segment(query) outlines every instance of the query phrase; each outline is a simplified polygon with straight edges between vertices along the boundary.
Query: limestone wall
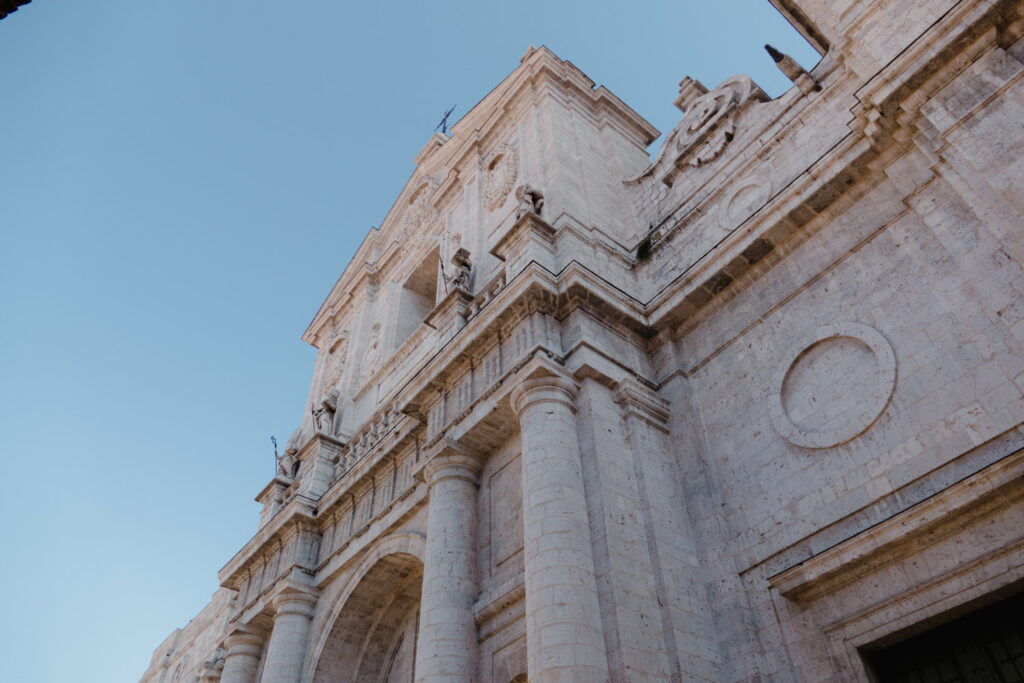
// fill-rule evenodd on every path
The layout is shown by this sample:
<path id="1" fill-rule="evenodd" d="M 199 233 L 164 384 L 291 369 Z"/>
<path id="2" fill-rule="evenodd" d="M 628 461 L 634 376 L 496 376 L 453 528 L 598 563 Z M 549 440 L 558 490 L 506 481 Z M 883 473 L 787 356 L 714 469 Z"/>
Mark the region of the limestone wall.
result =
<path id="1" fill-rule="evenodd" d="M 775 0 L 826 56 L 775 101 L 742 75 L 710 88 L 685 78 L 678 99 L 683 117 L 650 161 L 643 149 L 657 133 L 616 97 L 546 49 L 528 51 L 520 67 L 445 136 L 434 136 L 417 157 L 417 169 L 381 227 L 371 232 L 304 336 L 320 350 L 304 419 L 274 480 L 256 497 L 263 506 L 259 530 L 219 573 L 223 588 L 200 618 L 162 644 L 144 681 L 318 682 L 339 680 L 496 681 L 657 681 L 870 680 L 863 655 L 1018 589 L 1024 579 L 1024 428 L 1024 24 L 1019 3 L 982 1 L 829 3 Z M 523 184 L 544 194 L 523 205 Z M 461 281 L 444 277 L 470 262 Z"/>

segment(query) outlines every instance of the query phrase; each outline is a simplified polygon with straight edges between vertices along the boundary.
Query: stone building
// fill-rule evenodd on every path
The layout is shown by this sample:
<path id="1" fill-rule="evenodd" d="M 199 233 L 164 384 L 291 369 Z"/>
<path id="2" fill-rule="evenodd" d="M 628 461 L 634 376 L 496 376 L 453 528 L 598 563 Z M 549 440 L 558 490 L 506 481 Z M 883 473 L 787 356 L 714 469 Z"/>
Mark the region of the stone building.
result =
<path id="1" fill-rule="evenodd" d="M 445 135 L 435 134 L 416 157 L 417 169 L 380 228 L 371 231 L 303 336 L 319 353 L 303 421 L 281 457 L 278 475 L 260 492 L 259 531 L 220 571 L 221 587 L 207 608 L 158 648 L 142 681 L 317 683 L 340 681 L 489 682 L 1023 680 L 1020 589 L 1024 588 L 1024 27 L 1022 2 L 989 0 L 771 0 L 824 56 L 809 73 L 782 54 L 772 54 L 795 86 L 774 100 L 743 75 L 709 88 L 688 77 L 679 86 L 680 122 L 649 161 L 648 148 L 659 132 L 607 90 L 545 48 L 528 50 L 514 71 Z"/>

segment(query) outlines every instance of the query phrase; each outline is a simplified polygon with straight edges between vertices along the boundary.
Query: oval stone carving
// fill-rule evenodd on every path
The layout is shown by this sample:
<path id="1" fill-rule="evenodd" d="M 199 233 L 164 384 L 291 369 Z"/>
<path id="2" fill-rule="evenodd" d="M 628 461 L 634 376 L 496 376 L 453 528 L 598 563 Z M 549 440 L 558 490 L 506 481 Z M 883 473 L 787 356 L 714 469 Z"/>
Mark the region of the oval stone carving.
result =
<path id="1" fill-rule="evenodd" d="M 771 196 L 771 185 L 766 179 L 757 179 L 740 187 L 733 192 L 726 205 L 726 216 L 732 221 L 739 221 L 746 218 L 764 205 Z"/>
<path id="2" fill-rule="evenodd" d="M 790 361 L 780 367 L 775 384 L 776 390 L 772 403 L 772 422 L 778 433 L 795 445 L 810 448 L 827 448 L 847 442 L 865 432 L 878 418 L 888 404 L 895 386 L 896 374 L 895 356 L 887 340 L 875 329 L 859 323 L 847 322 L 822 327 L 801 343 Z"/>
<path id="3" fill-rule="evenodd" d="M 496 210 L 502 206 L 510 193 L 518 177 L 516 151 L 507 144 L 503 144 L 489 156 L 485 164 L 484 201 L 486 208 L 490 211 Z"/>

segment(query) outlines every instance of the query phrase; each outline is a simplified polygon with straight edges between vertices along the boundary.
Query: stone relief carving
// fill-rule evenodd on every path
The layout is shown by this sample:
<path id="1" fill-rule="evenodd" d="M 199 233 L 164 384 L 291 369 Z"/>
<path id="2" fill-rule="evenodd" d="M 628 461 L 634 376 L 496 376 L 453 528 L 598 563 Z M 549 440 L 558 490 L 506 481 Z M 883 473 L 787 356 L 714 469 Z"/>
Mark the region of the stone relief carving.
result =
<path id="1" fill-rule="evenodd" d="M 822 327 L 802 342 L 780 367 L 775 380 L 775 391 L 771 405 L 771 418 L 774 427 L 779 434 L 795 445 L 815 449 L 827 448 L 847 442 L 863 433 L 875 423 L 890 401 L 896 382 L 896 362 L 892 348 L 886 339 L 874 328 L 860 323 L 846 322 Z"/>
<path id="2" fill-rule="evenodd" d="M 341 379 L 346 364 L 349 341 L 347 332 L 342 332 L 340 337 L 334 340 L 329 347 L 328 355 L 325 361 L 321 384 L 321 394 L 327 393 L 338 384 Z"/>
<path id="3" fill-rule="evenodd" d="M 757 178 L 743 184 L 733 191 L 725 203 L 725 217 L 728 223 L 732 224 L 746 218 L 752 213 L 763 206 L 771 196 L 771 184 L 769 180 L 762 178 Z M 723 227 L 734 227 L 734 225 L 723 225 Z"/>
<path id="4" fill-rule="evenodd" d="M 515 150 L 507 144 L 501 144 L 487 159 L 484 165 L 485 176 L 484 185 L 484 204 L 487 210 L 494 211 L 502 206 L 518 178 L 517 157 Z"/>
<path id="5" fill-rule="evenodd" d="M 541 214 L 544 203 L 544 195 L 538 190 L 529 185 L 524 184 L 518 187 L 515 192 L 515 196 L 518 202 L 516 213 L 517 220 L 527 213 L 532 213 L 539 216 Z"/>
<path id="6" fill-rule="evenodd" d="M 425 178 L 410 196 L 402 225 L 402 236 L 407 236 L 417 231 L 420 226 L 433 221 L 437 213 L 430 200 L 437 186 L 437 182 L 432 178 Z"/>
<path id="7" fill-rule="evenodd" d="M 363 358 L 363 363 L 359 370 L 360 384 L 368 380 L 380 359 L 380 337 L 381 327 L 380 323 L 374 323 L 371 329 L 370 337 L 366 352 Z"/>
<path id="8" fill-rule="evenodd" d="M 470 252 L 463 248 L 459 248 L 451 259 L 454 269 L 452 273 L 448 278 L 448 285 L 449 289 L 459 289 L 468 293 L 472 291 L 472 283 L 473 269 L 470 257 Z"/>
<path id="9" fill-rule="evenodd" d="M 699 167 L 719 157 L 736 135 L 736 114 L 751 101 L 767 101 L 767 95 L 748 76 L 740 75 L 725 80 L 714 90 L 700 94 L 704 87 L 689 79 L 683 81 L 689 90 L 683 99 L 686 103 L 685 113 L 681 121 L 668 136 L 655 161 L 637 177 L 627 180 L 626 183 L 638 183 L 648 176 L 657 175 L 666 185 L 672 185 L 676 176 L 687 167 Z"/>

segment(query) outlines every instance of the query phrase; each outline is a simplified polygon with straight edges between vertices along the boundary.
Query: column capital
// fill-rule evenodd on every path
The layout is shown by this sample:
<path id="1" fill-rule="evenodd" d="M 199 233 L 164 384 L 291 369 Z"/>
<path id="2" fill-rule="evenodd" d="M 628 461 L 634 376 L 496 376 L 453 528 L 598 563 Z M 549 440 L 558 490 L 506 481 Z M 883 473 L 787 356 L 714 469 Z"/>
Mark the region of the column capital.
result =
<path id="1" fill-rule="evenodd" d="M 445 438 L 438 443 L 430 454 L 423 468 L 424 481 L 430 486 L 443 479 L 456 478 L 465 480 L 476 485 L 483 465 L 483 459 L 480 454 L 459 444 L 453 440 Z"/>
<path id="2" fill-rule="evenodd" d="M 510 404 L 513 411 L 516 415 L 521 417 L 523 413 L 529 406 L 539 403 L 561 403 L 575 411 L 575 400 L 578 393 L 577 384 L 568 378 L 560 375 L 543 375 L 529 378 L 523 381 L 513 389 L 510 395 Z"/>
<path id="3" fill-rule="evenodd" d="M 272 602 L 273 606 L 276 611 L 275 618 L 281 616 L 289 614 L 295 614 L 311 618 L 313 617 L 318 596 L 309 592 L 293 590 L 286 590 L 273 597 Z"/>
<path id="4" fill-rule="evenodd" d="M 224 640 L 225 658 L 241 655 L 260 658 L 265 636 L 246 625 L 239 625 L 232 629 Z"/>

